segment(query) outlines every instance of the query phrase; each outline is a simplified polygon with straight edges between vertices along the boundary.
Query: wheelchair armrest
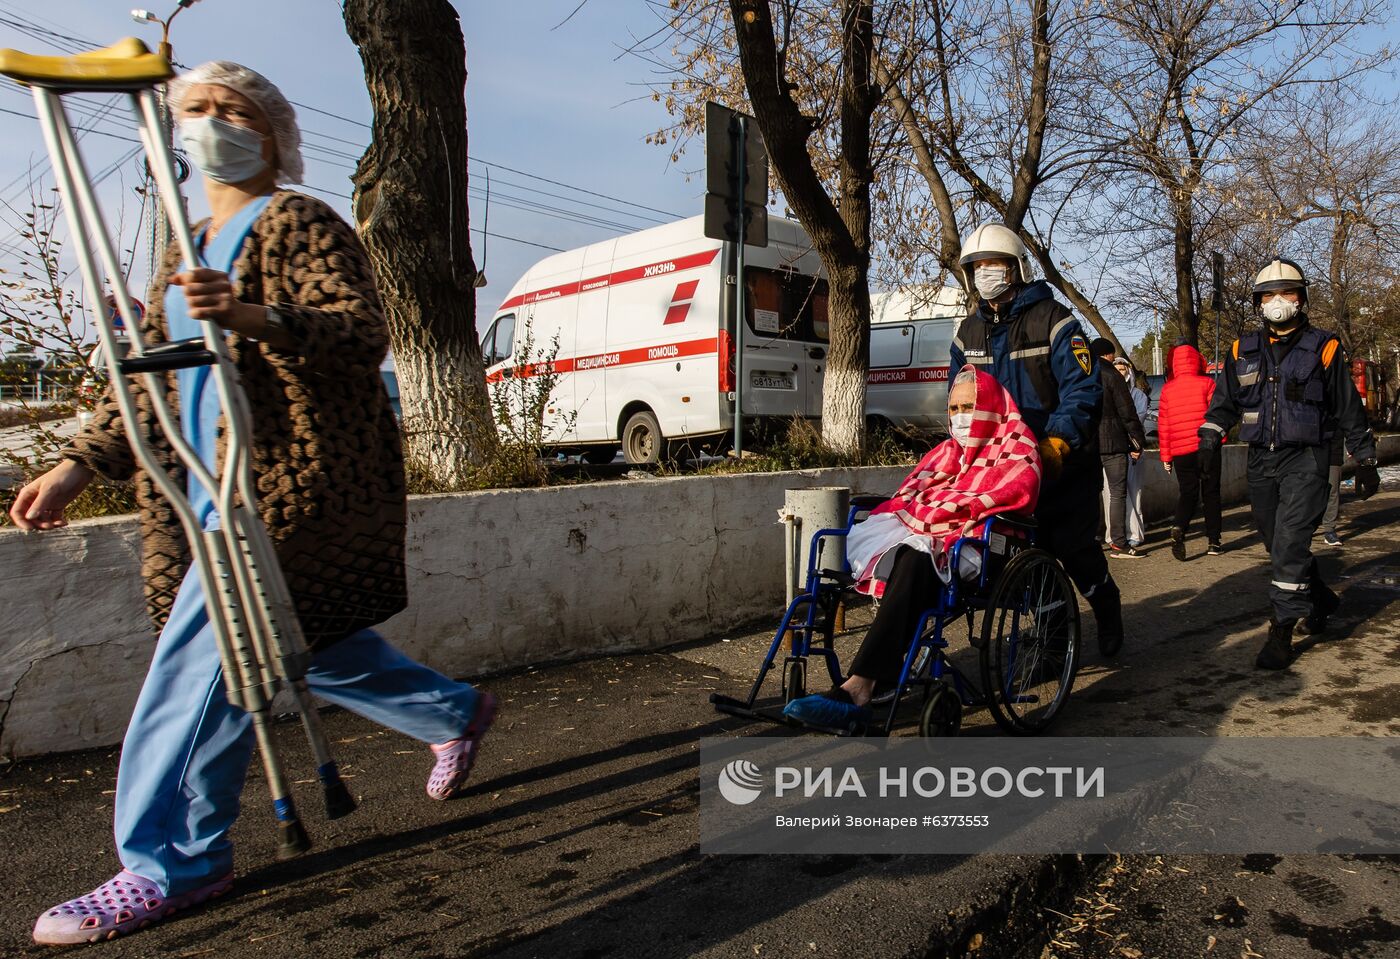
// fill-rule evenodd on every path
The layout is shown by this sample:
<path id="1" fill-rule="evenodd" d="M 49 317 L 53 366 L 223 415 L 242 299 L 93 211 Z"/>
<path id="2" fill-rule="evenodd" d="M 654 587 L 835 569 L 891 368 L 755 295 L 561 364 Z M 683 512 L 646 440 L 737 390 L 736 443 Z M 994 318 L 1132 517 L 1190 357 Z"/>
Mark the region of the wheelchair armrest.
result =
<path id="1" fill-rule="evenodd" d="M 1007 513 L 997 515 L 991 518 L 992 522 L 999 524 L 1004 524 L 1016 528 L 1033 531 L 1038 525 L 1034 517 L 1023 514 Z"/>
<path id="2" fill-rule="evenodd" d="M 819 571 L 819 575 L 823 578 L 843 587 L 851 587 L 855 585 L 855 578 L 850 572 L 823 568 Z"/>
<path id="3" fill-rule="evenodd" d="M 868 511 L 880 505 L 889 499 L 889 496 L 874 494 L 859 494 L 850 496 L 850 507 L 859 511 Z"/>

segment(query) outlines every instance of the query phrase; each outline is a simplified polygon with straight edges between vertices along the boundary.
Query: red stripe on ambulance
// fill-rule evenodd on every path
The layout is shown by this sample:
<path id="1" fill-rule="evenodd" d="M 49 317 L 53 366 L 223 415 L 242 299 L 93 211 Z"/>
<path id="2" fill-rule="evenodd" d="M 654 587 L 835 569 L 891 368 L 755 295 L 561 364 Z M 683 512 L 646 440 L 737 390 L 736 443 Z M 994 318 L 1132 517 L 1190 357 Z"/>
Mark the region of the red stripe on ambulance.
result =
<path id="1" fill-rule="evenodd" d="M 719 252 L 718 248 L 712 250 L 657 262 L 580 281 L 528 292 L 511 297 L 501 304 L 499 309 L 503 310 L 526 304 L 569 296 L 635 281 L 708 266 L 717 256 Z"/>
<path id="2" fill-rule="evenodd" d="M 938 367 L 886 369 L 869 371 L 867 378 L 867 384 L 886 384 L 920 382 L 947 382 L 949 375 L 949 367 L 945 366 Z"/>
<path id="3" fill-rule="evenodd" d="M 718 338 L 713 337 L 686 341 L 554 360 L 552 372 L 561 373 L 578 372 L 663 361 L 715 354 L 718 350 Z M 542 365 L 513 368 L 512 375 L 516 377 L 529 377 L 545 372 Z M 496 371 L 487 375 L 487 382 L 497 382 L 503 379 L 503 371 Z"/>

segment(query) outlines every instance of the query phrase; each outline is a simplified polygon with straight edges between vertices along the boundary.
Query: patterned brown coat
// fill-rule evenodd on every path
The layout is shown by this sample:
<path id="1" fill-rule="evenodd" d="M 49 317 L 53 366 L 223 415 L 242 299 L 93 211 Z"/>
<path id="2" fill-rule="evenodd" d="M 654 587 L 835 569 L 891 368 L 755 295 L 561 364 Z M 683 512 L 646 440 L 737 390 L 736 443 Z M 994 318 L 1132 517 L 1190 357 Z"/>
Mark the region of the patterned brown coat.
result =
<path id="1" fill-rule="evenodd" d="M 278 191 L 254 225 L 236 261 L 235 293 L 242 301 L 275 307 L 298 348 L 285 352 L 231 332 L 227 342 L 248 396 L 253 419 L 253 466 L 262 516 L 281 560 L 309 644 L 317 649 L 384 619 L 406 606 L 404 555 L 406 490 L 399 430 L 378 369 L 387 352 L 387 331 L 369 261 L 354 231 L 324 202 L 289 191 Z M 110 385 L 92 421 L 63 454 L 114 480 L 133 478 L 141 514 L 145 595 L 156 628 L 165 622 L 191 558 L 177 516 L 135 461 Z M 179 251 L 174 244 L 151 288 L 142 330 L 148 345 L 168 339 L 163 303 L 169 276 L 178 270 Z M 138 380 L 132 380 L 142 433 L 182 488 L 187 480 L 155 420 L 150 398 Z M 174 373 L 166 375 L 167 397 L 179 416 Z"/>

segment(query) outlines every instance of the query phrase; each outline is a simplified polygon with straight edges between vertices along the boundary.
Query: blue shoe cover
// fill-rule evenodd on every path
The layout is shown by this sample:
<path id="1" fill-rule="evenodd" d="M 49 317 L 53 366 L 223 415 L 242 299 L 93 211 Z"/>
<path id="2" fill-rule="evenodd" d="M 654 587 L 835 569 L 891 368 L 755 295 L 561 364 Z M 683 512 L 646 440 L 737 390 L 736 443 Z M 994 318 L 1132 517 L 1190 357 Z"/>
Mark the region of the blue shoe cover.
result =
<path id="1" fill-rule="evenodd" d="M 788 703 L 783 712 L 784 716 L 806 724 L 841 729 L 847 728 L 852 722 L 865 723 L 870 719 L 870 709 L 829 698 L 823 695 L 810 695 Z"/>

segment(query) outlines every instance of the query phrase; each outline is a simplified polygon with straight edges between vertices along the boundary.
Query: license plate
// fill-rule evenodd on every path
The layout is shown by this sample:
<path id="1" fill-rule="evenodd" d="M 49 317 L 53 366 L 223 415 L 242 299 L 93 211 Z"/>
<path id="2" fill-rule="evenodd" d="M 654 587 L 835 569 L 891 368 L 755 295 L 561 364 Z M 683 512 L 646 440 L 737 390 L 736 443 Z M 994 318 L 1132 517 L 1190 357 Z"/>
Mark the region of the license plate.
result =
<path id="1" fill-rule="evenodd" d="M 790 375 L 782 373 L 755 373 L 750 376 L 753 388 L 790 390 L 794 390 L 794 382 Z"/>

